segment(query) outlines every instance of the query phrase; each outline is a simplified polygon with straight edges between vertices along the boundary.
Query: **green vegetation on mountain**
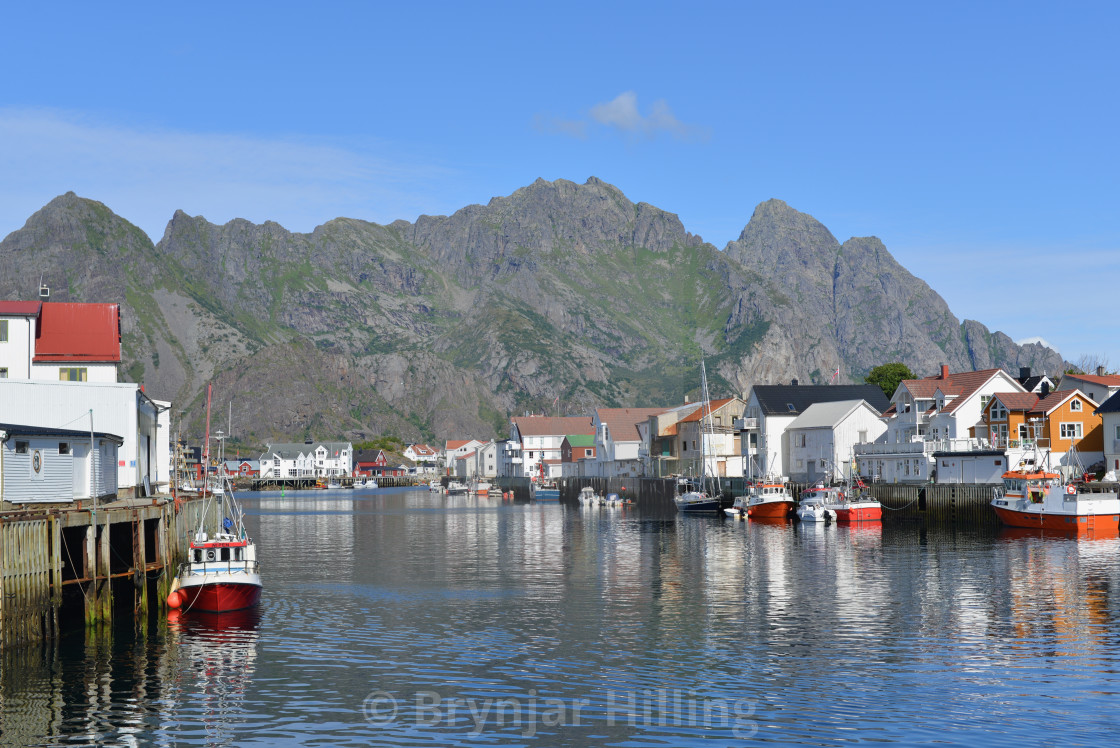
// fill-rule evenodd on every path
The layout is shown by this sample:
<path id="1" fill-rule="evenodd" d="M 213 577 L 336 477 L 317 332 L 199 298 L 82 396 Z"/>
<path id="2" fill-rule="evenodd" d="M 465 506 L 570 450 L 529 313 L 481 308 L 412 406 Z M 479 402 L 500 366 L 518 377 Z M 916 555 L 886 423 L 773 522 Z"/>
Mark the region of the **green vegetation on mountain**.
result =
<path id="1" fill-rule="evenodd" d="M 173 401 L 194 434 L 203 428 L 205 383 L 215 382 L 215 411 L 233 402 L 234 434 L 256 442 L 344 437 L 360 441 L 391 432 L 408 441 L 505 435 L 509 416 L 532 411 L 581 413 L 597 406 L 668 406 L 698 395 L 700 358 L 706 361 L 713 396 L 743 394 L 753 382 L 820 381 L 840 366 L 843 380 L 860 380 L 881 361 L 900 360 L 922 376 L 945 362 L 955 369 L 996 365 L 1058 371 L 1061 357 L 1039 345 L 1022 347 L 972 321 L 959 322 L 936 293 L 897 264 L 877 238 L 856 238 L 840 244 L 820 223 L 774 199 L 759 206 L 739 238 L 721 251 L 687 232 L 676 216 L 644 203 L 633 203 L 614 187 L 592 177 L 584 184 L 538 181 L 509 195 L 452 214 L 384 225 L 338 218 L 307 234 L 295 234 L 272 222 L 257 225 L 239 219 L 220 226 L 176 211 L 157 245 L 102 204 L 69 194 L 56 198 L 0 243 L 0 259 L 10 271 L 0 278 L 0 291 L 8 298 L 33 298 L 41 271 L 56 301 L 121 302 L 123 310 L 124 377 L 143 381 L 150 395 Z"/>

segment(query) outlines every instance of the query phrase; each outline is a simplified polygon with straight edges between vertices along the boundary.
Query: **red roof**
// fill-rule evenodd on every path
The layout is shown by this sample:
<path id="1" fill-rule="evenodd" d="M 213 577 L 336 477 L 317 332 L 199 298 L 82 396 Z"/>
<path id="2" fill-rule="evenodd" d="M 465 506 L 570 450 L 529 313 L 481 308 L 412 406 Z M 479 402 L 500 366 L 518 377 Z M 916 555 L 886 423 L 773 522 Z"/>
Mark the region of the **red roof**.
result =
<path id="1" fill-rule="evenodd" d="M 1002 369 L 995 368 L 970 372 L 950 373 L 944 378 L 940 375 L 921 379 L 905 380 L 901 382 L 915 399 L 932 399 L 938 390 L 955 398 L 946 403 L 943 412 L 952 413 Z"/>
<path id="2" fill-rule="evenodd" d="M 1080 380 L 1091 383 L 1111 387 L 1116 387 L 1120 386 L 1120 375 L 1101 375 L 1079 374 L 1068 374 L 1067 377 Z"/>
<path id="3" fill-rule="evenodd" d="M 472 440 L 448 440 L 446 443 L 446 451 L 453 451 L 462 447 L 470 442 Z"/>
<path id="4" fill-rule="evenodd" d="M 637 425 L 646 421 L 651 416 L 665 412 L 666 408 L 601 408 L 596 411 L 600 422 L 607 425 L 610 433 L 610 437 L 614 442 L 633 441 L 641 440 L 637 429 Z"/>
<path id="5" fill-rule="evenodd" d="M 106 362 L 117 363 L 121 362 L 120 317 L 118 304 L 42 303 L 33 363 L 70 362 Z"/>
<path id="6" fill-rule="evenodd" d="M 41 306 L 41 301 L 0 301 L 0 317 L 23 316 L 38 316 Z"/>

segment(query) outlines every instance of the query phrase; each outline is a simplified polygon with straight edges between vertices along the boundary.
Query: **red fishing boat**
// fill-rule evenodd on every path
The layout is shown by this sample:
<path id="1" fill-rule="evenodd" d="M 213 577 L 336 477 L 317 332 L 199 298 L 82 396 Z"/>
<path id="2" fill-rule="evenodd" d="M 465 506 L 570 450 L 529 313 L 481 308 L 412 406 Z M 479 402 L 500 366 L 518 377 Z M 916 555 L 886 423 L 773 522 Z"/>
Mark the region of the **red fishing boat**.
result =
<path id="1" fill-rule="evenodd" d="M 796 508 L 796 504 L 785 483 L 784 479 L 768 478 L 749 488 L 746 505 L 746 516 L 751 519 L 788 519 L 794 515 Z"/>
<path id="2" fill-rule="evenodd" d="M 219 613 L 250 608 L 258 603 L 262 589 L 255 544 L 245 530 L 242 510 L 235 497 L 231 485 L 227 482 L 221 495 L 204 495 L 200 522 L 189 542 L 187 562 L 181 565 L 166 603 L 172 610 L 197 611 Z M 208 389 L 207 430 L 209 434 L 210 397 Z M 209 437 L 205 452 L 205 464 L 209 466 Z"/>
<path id="3" fill-rule="evenodd" d="M 1116 537 L 1120 532 L 1120 499 L 1115 492 L 1093 492 L 1088 485 L 1064 482 L 1058 474 L 1032 465 L 1004 473 L 1002 486 L 995 488 L 991 505 L 1002 522 L 1011 527 L 1042 529 L 1087 535 Z"/>

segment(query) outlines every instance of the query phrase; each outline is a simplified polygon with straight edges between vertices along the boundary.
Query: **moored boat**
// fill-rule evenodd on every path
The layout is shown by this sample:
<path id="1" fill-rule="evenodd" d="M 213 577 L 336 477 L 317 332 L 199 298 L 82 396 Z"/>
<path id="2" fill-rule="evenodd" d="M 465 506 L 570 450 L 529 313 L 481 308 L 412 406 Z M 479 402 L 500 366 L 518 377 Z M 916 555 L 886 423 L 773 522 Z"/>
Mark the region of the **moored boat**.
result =
<path id="1" fill-rule="evenodd" d="M 1099 493 L 1090 491 L 1082 484 L 1063 481 L 1058 474 L 1034 467 L 1025 467 L 1002 474 L 1003 484 L 993 490 L 992 507 L 1001 521 L 1011 527 L 1042 529 L 1088 535 L 1115 537 L 1120 533 L 1120 499 L 1115 492 Z"/>
<path id="2" fill-rule="evenodd" d="M 447 492 L 450 495 L 466 495 L 469 491 L 469 487 L 461 482 L 452 480 L 448 483 Z"/>
<path id="3" fill-rule="evenodd" d="M 789 492 L 784 479 L 780 479 L 771 477 L 763 480 L 750 488 L 747 495 L 746 510 L 747 517 L 753 519 L 787 519 L 794 515 L 796 508 L 796 504 Z"/>
<path id="4" fill-rule="evenodd" d="M 844 502 L 844 493 L 837 487 L 827 487 L 820 484 L 816 486 L 805 490 L 801 493 L 795 514 L 801 522 L 817 522 L 826 523 L 837 520 L 837 507 Z"/>
<path id="5" fill-rule="evenodd" d="M 706 377 L 706 366 L 701 358 L 701 384 L 702 414 L 700 420 L 700 458 L 701 474 L 698 481 L 684 478 L 678 480 L 678 489 L 674 499 L 678 511 L 690 513 L 719 511 L 722 497 L 722 488 L 717 477 L 714 482 L 716 489 L 711 495 L 708 491 L 708 434 L 713 433 L 711 421 L 711 408 Z"/>
<path id="6" fill-rule="evenodd" d="M 239 610 L 256 605 L 261 596 L 262 586 L 255 544 L 244 527 L 243 513 L 227 480 L 223 494 L 204 497 L 207 502 L 200 514 L 200 522 L 189 542 L 187 561 L 181 565 L 166 602 L 171 609 L 194 610 L 215 613 Z M 209 433 L 210 397 L 208 388 L 207 417 L 207 433 Z M 209 461 L 209 437 L 206 448 L 206 460 Z"/>
<path id="7" fill-rule="evenodd" d="M 531 499 L 536 502 L 558 502 L 560 497 L 560 488 L 554 480 L 545 480 L 538 483 L 531 483 Z"/>
<path id="8" fill-rule="evenodd" d="M 720 507 L 720 500 L 718 496 L 712 496 L 702 489 L 702 483 L 683 478 L 678 480 L 678 492 L 674 499 L 677 509 L 682 512 L 718 512 Z"/>
<path id="9" fill-rule="evenodd" d="M 598 505 L 601 501 L 601 497 L 597 495 L 594 489 L 590 486 L 586 486 L 581 489 L 578 500 L 581 505 Z"/>

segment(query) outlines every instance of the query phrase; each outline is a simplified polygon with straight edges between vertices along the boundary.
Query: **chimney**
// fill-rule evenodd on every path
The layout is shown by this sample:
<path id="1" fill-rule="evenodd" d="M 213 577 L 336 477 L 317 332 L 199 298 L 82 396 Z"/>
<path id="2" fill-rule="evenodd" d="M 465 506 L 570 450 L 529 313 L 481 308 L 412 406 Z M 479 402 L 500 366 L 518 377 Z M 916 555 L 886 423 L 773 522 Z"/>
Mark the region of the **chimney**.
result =
<path id="1" fill-rule="evenodd" d="M 791 385 L 794 386 L 798 386 L 799 382 L 798 383 L 798 379 L 795 378 L 791 380 Z"/>
<path id="2" fill-rule="evenodd" d="M 949 374 L 949 370 L 948 365 L 942 363 L 941 367 L 940 380 L 946 380 Z"/>
<path id="3" fill-rule="evenodd" d="M 1031 376 L 1031 367 L 1020 367 L 1019 379 L 1024 380 Z"/>
<path id="4" fill-rule="evenodd" d="M 1043 380 L 1041 387 L 1041 397 L 1044 398 L 1048 396 L 1050 388 L 1049 382 Z"/>
<path id="5" fill-rule="evenodd" d="M 1105 376 L 1105 367 L 1103 366 L 1098 366 L 1096 370 L 1096 374 L 1099 376 Z"/>

